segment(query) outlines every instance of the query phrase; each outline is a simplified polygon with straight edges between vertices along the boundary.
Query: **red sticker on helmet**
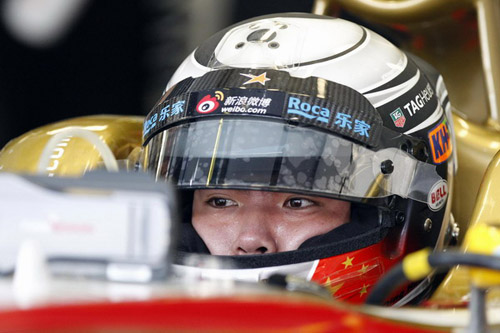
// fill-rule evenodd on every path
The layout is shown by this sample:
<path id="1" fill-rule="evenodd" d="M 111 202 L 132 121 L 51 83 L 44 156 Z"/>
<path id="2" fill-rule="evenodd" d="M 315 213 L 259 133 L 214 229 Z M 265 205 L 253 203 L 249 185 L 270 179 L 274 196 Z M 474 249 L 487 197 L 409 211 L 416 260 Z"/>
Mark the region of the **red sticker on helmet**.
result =
<path id="1" fill-rule="evenodd" d="M 446 180 L 442 179 L 433 185 L 428 195 L 428 204 L 429 208 L 433 211 L 437 211 L 441 209 L 444 205 L 448 196 L 448 188 Z"/>
<path id="2" fill-rule="evenodd" d="M 200 113 L 205 114 L 210 113 L 214 111 L 219 107 L 219 103 L 217 99 L 217 97 L 213 97 L 210 95 L 206 95 L 199 101 L 196 107 L 197 112 Z"/>

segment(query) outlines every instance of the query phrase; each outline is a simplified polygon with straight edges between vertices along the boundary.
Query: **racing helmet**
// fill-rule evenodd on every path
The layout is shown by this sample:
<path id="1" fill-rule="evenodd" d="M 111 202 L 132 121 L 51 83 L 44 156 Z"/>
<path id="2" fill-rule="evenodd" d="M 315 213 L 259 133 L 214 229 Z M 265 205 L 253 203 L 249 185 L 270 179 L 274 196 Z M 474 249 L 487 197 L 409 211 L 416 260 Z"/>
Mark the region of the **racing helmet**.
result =
<path id="1" fill-rule="evenodd" d="M 420 59 L 402 51 L 379 35 L 360 25 L 338 18 L 301 13 L 285 13 L 256 17 L 231 26 L 213 35 L 188 56 L 171 78 L 161 98 L 146 117 L 143 130 L 143 167 L 159 180 L 173 183 L 183 193 L 183 217 L 176 271 L 196 279 L 214 276 L 247 280 L 264 280 L 275 274 L 291 274 L 325 285 L 334 297 L 357 303 L 362 302 L 378 279 L 407 254 L 425 247 L 440 250 L 451 241 L 450 212 L 453 173 L 455 169 L 451 109 L 443 79 L 433 68 Z M 350 221 L 325 234 L 306 240 L 297 250 L 277 253 L 237 256 L 212 256 L 191 224 L 192 194 L 194 190 L 211 188 L 289 192 L 345 200 L 351 203 Z M 419 283 L 404 287 L 390 302 L 403 304 L 421 297 L 432 284 L 430 276 Z"/>

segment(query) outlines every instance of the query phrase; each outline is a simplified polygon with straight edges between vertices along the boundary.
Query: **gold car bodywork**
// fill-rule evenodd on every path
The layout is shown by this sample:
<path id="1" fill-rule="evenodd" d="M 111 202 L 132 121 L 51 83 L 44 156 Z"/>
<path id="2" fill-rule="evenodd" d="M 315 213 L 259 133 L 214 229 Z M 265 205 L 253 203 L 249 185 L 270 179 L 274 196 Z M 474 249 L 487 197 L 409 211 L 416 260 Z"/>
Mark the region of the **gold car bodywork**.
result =
<path id="1" fill-rule="evenodd" d="M 30 131 L 10 141 L 0 152 L 0 170 L 9 172 L 34 173 L 62 176 L 79 176 L 91 169 L 102 168 L 101 156 L 96 147 L 83 138 L 71 135 L 71 130 L 75 128 L 82 129 L 97 134 L 100 140 L 109 147 L 117 160 L 126 161 L 133 157 L 134 149 L 140 147 L 142 142 L 142 129 L 143 117 L 136 116 L 98 115 L 92 116 L 80 117 L 66 120 L 43 126 Z M 50 138 L 59 133 L 67 132 L 70 136 L 62 139 L 51 153 L 48 165 L 39 170 L 39 159 Z"/>
<path id="2" fill-rule="evenodd" d="M 400 47 L 425 59 L 441 72 L 449 92 L 449 97 L 453 107 L 453 120 L 455 129 L 458 160 L 458 168 L 454 183 L 453 203 L 452 212 L 462 231 L 460 239 L 461 242 L 468 227 L 481 223 L 500 224 L 500 167 L 500 156 L 497 152 L 500 148 L 500 2 L 496 0 L 315 0 L 313 13 L 336 16 L 342 9 L 371 24 L 378 24 L 404 35 Z M 467 299 L 470 280 L 466 270 L 461 266 L 450 272 L 444 282 L 433 296 L 433 301 L 442 304 L 454 304 Z M 490 298 L 500 299 L 497 294 L 490 294 Z M 467 245 L 463 244 L 464 251 L 468 250 Z"/>

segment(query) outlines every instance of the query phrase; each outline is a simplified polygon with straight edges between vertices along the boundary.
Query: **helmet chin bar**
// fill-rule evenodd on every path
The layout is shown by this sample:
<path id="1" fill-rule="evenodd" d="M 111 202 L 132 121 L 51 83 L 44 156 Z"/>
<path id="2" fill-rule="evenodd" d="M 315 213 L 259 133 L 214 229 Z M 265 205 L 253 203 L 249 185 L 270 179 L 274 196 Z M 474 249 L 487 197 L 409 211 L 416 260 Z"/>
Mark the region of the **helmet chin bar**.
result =
<path id="1" fill-rule="evenodd" d="M 197 261 L 200 266 L 189 265 L 189 261 L 184 265 L 180 265 L 174 264 L 172 268 L 175 277 L 193 281 L 206 280 L 229 280 L 251 282 L 256 282 L 268 279 L 271 275 L 276 274 L 293 275 L 305 279 L 310 280 L 319 260 L 315 260 L 308 262 L 268 267 L 242 269 L 240 268 L 229 268 L 227 263 L 221 262 L 211 256 L 211 258 L 196 258 L 192 257 L 192 261 Z M 205 265 L 209 267 L 202 267 Z"/>

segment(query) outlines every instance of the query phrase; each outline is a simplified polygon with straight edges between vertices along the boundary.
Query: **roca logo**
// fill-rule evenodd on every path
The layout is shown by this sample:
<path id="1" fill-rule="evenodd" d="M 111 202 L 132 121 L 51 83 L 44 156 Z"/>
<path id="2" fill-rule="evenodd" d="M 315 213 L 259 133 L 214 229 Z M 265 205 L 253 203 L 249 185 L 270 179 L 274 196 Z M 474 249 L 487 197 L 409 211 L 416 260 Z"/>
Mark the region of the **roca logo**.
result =
<path id="1" fill-rule="evenodd" d="M 293 97 L 289 97 L 288 103 L 288 107 L 287 114 L 296 114 L 304 117 L 310 119 L 314 119 L 323 122 L 328 123 L 330 115 L 330 110 L 327 108 L 301 101 L 299 98 Z"/>

